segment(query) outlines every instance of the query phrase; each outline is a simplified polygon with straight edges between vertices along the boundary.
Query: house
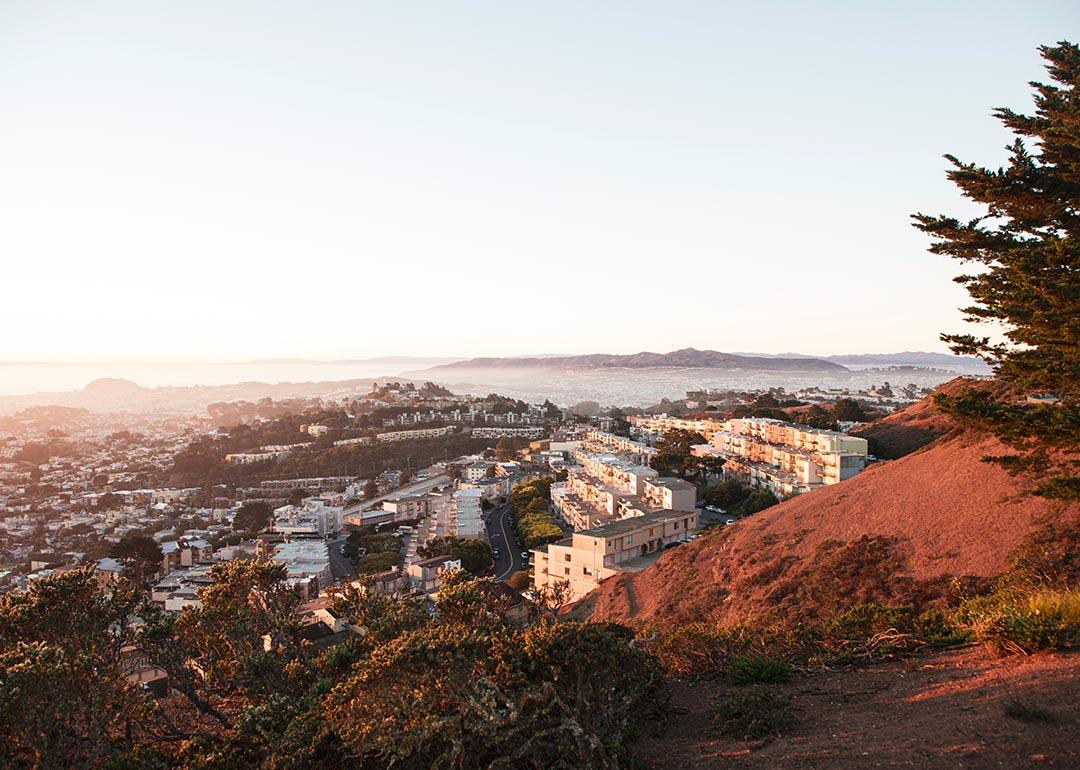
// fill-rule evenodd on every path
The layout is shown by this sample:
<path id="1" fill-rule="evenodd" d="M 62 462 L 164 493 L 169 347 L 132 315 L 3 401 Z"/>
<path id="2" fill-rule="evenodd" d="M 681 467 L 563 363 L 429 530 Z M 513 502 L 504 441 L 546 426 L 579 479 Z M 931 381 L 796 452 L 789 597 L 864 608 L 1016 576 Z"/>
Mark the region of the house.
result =
<path id="1" fill-rule="evenodd" d="M 461 560 L 448 555 L 442 555 L 418 561 L 408 566 L 407 571 L 410 582 L 415 589 L 424 593 L 431 594 L 436 593 L 441 585 L 441 577 L 446 570 L 461 569 Z"/>

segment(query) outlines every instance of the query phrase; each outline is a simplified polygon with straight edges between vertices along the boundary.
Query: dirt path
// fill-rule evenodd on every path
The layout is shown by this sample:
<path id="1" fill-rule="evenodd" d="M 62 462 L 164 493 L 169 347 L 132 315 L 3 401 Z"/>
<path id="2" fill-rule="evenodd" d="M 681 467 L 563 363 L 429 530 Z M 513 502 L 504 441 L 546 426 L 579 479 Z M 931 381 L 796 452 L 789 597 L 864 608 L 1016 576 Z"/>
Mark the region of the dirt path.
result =
<path id="1" fill-rule="evenodd" d="M 787 735 L 766 741 L 742 742 L 713 735 L 707 712 L 717 697 L 731 688 L 716 682 L 674 683 L 672 704 L 681 714 L 670 719 L 662 736 L 642 735 L 634 750 L 645 768 L 870 768 L 874 767 L 973 768 L 1080 767 L 1080 653 L 996 658 L 979 649 L 966 649 L 901 661 L 892 661 L 861 669 L 799 675 L 778 690 L 791 700 L 798 721 Z M 1014 697 L 1039 706 L 1052 714 L 1052 722 L 1022 721 L 1005 715 L 1004 704 Z"/>

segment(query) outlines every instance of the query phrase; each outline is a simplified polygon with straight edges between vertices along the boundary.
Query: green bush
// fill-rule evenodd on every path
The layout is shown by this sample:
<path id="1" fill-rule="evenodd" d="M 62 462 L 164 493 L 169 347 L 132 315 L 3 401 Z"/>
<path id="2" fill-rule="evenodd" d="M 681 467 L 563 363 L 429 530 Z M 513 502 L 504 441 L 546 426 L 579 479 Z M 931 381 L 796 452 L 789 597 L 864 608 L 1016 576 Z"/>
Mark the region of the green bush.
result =
<path id="1" fill-rule="evenodd" d="M 884 606 L 872 602 L 856 604 L 833 618 L 826 625 L 826 635 L 832 638 L 850 640 L 864 640 L 889 630 L 905 631 L 911 628 L 911 609 L 903 606 Z"/>
<path id="2" fill-rule="evenodd" d="M 778 735 L 795 723 L 794 714 L 789 701 L 768 688 L 757 686 L 732 692 L 719 699 L 709 712 L 717 731 L 729 737 L 743 739 L 763 738 L 772 735 Z"/>
<path id="3" fill-rule="evenodd" d="M 974 633 L 969 629 L 963 627 L 956 623 L 951 616 L 942 610 L 933 609 L 926 611 L 920 615 L 916 623 L 919 633 L 931 646 L 940 648 L 969 643 L 975 639 Z"/>
<path id="4" fill-rule="evenodd" d="M 790 681 L 791 671 L 791 666 L 784 660 L 753 654 L 734 657 L 722 670 L 723 679 L 728 683 L 734 685 L 744 685 L 762 683 L 784 683 Z"/>
<path id="5" fill-rule="evenodd" d="M 1002 652 L 1018 652 L 1030 653 L 1043 650 L 1064 649 L 1080 644 L 1080 591 L 1069 589 L 1055 589 L 1042 587 L 1004 586 L 988 596 L 972 598 L 963 603 L 957 613 L 957 621 L 973 632 L 977 639 Z"/>

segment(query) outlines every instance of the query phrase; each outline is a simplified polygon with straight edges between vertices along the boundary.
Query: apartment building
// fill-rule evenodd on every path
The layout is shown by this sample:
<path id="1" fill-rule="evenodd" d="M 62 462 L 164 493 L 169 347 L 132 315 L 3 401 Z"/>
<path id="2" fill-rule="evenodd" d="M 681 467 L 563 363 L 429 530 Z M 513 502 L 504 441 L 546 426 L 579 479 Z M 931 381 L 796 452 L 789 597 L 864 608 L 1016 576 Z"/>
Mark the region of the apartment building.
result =
<path id="1" fill-rule="evenodd" d="M 544 435 L 544 429 L 541 427 L 477 427 L 472 429 L 472 436 L 479 438 L 483 438 L 496 439 L 506 437 L 511 437 L 531 439 L 541 439 Z"/>
<path id="2" fill-rule="evenodd" d="M 321 589 L 330 584 L 331 578 L 330 559 L 326 542 L 321 539 L 300 539 L 286 542 L 267 543 L 270 559 L 275 562 L 285 564 L 287 571 L 287 581 L 296 588 L 303 599 L 307 600 L 316 597 Z"/>
<path id="3" fill-rule="evenodd" d="M 780 497 L 786 497 L 845 480 L 865 469 L 868 449 L 867 440 L 836 431 L 817 429 L 769 418 L 743 418 L 726 421 L 723 430 L 713 433 L 709 444 L 698 445 L 693 448 L 694 455 L 720 457 L 726 460 L 724 474 L 756 488 L 767 489 Z"/>
<path id="4" fill-rule="evenodd" d="M 374 442 L 371 436 L 362 436 L 361 437 L 349 438 L 337 440 L 333 442 L 333 446 L 369 446 Z"/>
<path id="5" fill-rule="evenodd" d="M 643 443 L 630 438 L 603 431 L 591 431 L 586 434 L 585 446 L 589 451 L 598 452 L 617 452 L 628 456 L 632 462 L 642 465 L 649 465 L 652 458 L 658 450 Z"/>
<path id="6" fill-rule="evenodd" d="M 322 537 L 335 535 L 343 528 L 343 507 L 327 504 L 327 502 L 318 498 L 306 498 L 301 506 L 285 505 L 274 510 L 274 520 L 271 528 L 274 532 L 286 535 L 315 535 Z"/>
<path id="7" fill-rule="evenodd" d="M 449 528 L 461 539 L 476 539 L 481 537 L 484 530 L 481 503 L 484 491 L 474 488 L 462 488 L 454 491 L 449 509 Z"/>
<path id="8" fill-rule="evenodd" d="M 669 416 L 665 415 L 632 415 L 627 418 L 631 425 L 631 432 L 648 440 L 654 442 L 668 432 L 674 430 L 697 432 L 708 440 L 713 433 L 724 429 L 723 421 L 705 419 L 694 419 Z"/>
<path id="9" fill-rule="evenodd" d="M 683 511 L 657 511 L 614 521 L 592 529 L 579 532 L 543 548 L 533 550 L 530 569 L 534 588 L 541 589 L 565 582 L 569 590 L 568 602 L 581 599 L 607 578 L 619 573 L 640 571 L 654 561 L 667 544 L 686 540 L 697 528 L 698 512 L 694 509 Z"/>
<path id="10" fill-rule="evenodd" d="M 451 425 L 445 426 L 385 432 L 376 435 L 376 441 L 382 443 L 388 443 L 440 437 L 453 433 L 456 427 Z"/>
<path id="11" fill-rule="evenodd" d="M 654 469 L 632 463 L 610 454 L 594 454 L 578 450 L 573 453 L 577 465 L 568 469 L 567 481 L 553 484 L 551 492 L 553 505 L 564 521 L 575 530 L 588 530 L 616 520 L 661 510 L 694 510 L 697 488 L 682 479 L 660 477 Z"/>

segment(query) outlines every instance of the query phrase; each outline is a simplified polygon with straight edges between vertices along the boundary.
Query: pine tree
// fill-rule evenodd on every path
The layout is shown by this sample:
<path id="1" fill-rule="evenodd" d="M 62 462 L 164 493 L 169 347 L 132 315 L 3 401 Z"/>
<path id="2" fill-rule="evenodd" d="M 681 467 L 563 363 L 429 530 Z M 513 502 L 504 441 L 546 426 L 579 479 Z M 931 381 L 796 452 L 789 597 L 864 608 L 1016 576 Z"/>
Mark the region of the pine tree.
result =
<path id="1" fill-rule="evenodd" d="M 1040 47 L 1052 83 L 1033 82 L 1035 115 L 1023 115 L 1006 108 L 995 109 L 995 116 L 1015 134 L 1007 167 L 992 170 L 945 156 L 953 167 L 946 174 L 964 196 L 985 207 L 985 214 L 966 222 L 947 216 L 914 215 L 915 225 L 935 240 L 930 250 L 981 268 L 954 280 L 965 286 L 974 303 L 963 309 L 967 320 L 999 326 L 1002 340 L 968 334 L 942 334 L 955 353 L 980 355 L 995 371 L 1001 388 L 970 388 L 955 395 L 939 394 L 938 401 L 952 416 L 996 434 L 1015 453 L 986 459 L 997 462 L 1013 473 L 1038 475 L 1036 493 L 1053 497 L 1080 498 L 1080 250 L 1080 48 L 1069 42 Z M 1053 399 L 1027 400 L 1034 393 L 1053 393 Z"/>

